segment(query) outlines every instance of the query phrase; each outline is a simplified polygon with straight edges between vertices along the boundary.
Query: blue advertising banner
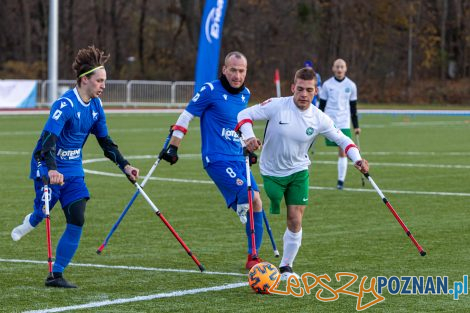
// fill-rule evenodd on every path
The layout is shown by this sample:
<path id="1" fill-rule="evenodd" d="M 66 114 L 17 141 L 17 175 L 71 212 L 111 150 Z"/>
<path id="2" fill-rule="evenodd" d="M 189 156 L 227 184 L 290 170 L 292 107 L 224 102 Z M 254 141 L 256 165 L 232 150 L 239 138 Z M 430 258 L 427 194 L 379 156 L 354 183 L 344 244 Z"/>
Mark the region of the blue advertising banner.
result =
<path id="1" fill-rule="evenodd" d="M 198 91 L 204 83 L 218 79 L 218 67 L 221 41 L 224 18 L 227 6 L 228 0 L 206 0 L 200 31 L 198 50 L 197 60 L 195 68 L 195 91 Z"/>

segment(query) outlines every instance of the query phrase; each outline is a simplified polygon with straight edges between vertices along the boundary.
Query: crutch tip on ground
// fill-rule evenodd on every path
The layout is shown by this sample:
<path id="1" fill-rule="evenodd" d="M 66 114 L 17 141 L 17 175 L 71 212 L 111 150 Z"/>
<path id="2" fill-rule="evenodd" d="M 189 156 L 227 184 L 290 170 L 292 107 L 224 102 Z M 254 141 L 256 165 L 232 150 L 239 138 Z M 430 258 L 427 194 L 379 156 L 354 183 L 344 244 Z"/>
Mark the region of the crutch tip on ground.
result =
<path id="1" fill-rule="evenodd" d="M 420 250 L 420 255 L 424 257 L 424 255 L 425 257 L 427 253 L 423 250 L 421 252 Z"/>
<path id="2" fill-rule="evenodd" d="M 102 250 L 104 249 L 104 244 L 103 244 L 97 249 L 96 253 L 99 255 L 101 255 Z"/>
<path id="3" fill-rule="evenodd" d="M 279 251 L 277 250 L 274 251 L 274 256 L 277 258 L 281 257 L 280 256 Z"/>

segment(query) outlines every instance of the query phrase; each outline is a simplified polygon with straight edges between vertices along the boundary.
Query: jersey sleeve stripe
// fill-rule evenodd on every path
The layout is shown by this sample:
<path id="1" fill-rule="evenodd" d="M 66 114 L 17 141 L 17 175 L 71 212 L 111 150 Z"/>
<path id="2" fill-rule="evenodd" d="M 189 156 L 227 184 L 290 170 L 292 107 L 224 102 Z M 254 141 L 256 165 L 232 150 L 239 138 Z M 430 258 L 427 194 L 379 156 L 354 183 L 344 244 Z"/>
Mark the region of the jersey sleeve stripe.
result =
<path id="1" fill-rule="evenodd" d="M 349 149 L 354 148 L 358 149 L 359 151 L 358 147 L 354 144 L 349 144 L 345 149 L 345 153 L 347 154 Z"/>
<path id="2" fill-rule="evenodd" d="M 238 123 L 235 128 L 235 131 L 238 132 L 241 126 L 246 123 L 249 123 L 253 125 L 253 121 L 250 119 L 244 119 L 239 122 Z"/>

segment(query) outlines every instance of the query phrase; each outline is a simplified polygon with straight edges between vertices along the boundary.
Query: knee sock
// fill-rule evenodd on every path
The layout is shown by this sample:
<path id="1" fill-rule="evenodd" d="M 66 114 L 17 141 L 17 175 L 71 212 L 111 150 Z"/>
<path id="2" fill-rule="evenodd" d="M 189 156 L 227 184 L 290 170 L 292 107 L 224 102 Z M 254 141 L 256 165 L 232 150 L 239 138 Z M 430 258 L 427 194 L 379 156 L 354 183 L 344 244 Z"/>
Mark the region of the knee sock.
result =
<path id="1" fill-rule="evenodd" d="M 53 268 L 53 272 L 63 272 L 73 257 L 79 245 L 80 238 L 82 233 L 82 227 L 77 226 L 72 224 L 67 224 L 64 232 L 62 236 L 59 241 L 56 251 L 56 257 Z"/>
<path id="2" fill-rule="evenodd" d="M 344 182 L 346 177 L 348 162 L 348 161 L 347 157 L 339 157 L 338 160 L 338 180 L 342 181 Z"/>
<path id="3" fill-rule="evenodd" d="M 263 212 L 253 212 L 254 214 L 254 222 L 255 236 L 256 250 L 258 253 L 261 246 L 264 228 L 263 227 Z M 247 237 L 248 241 L 248 254 L 252 254 L 252 243 L 251 239 L 250 222 L 250 217 L 248 212 L 247 214 L 247 223 L 245 224 Z"/>
<path id="4" fill-rule="evenodd" d="M 292 232 L 287 228 L 283 237 L 283 254 L 281 262 L 279 267 L 286 266 L 292 266 L 295 258 L 301 245 L 302 233 L 302 229 L 296 233 Z"/>

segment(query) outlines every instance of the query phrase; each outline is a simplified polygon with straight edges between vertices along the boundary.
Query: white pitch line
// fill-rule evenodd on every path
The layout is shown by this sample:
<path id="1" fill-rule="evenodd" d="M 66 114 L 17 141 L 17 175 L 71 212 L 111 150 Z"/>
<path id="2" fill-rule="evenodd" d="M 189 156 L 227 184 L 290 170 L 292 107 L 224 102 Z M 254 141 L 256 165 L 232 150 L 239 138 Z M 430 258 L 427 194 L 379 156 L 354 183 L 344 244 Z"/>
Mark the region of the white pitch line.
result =
<path id="1" fill-rule="evenodd" d="M 212 287 L 183 290 L 176 291 L 156 294 L 144 296 L 138 296 L 130 298 L 122 298 L 113 300 L 109 300 L 96 302 L 92 302 L 84 304 L 53 308 L 40 310 L 25 311 L 24 313 L 38 313 L 59 312 L 75 310 L 86 309 L 128 303 L 146 301 L 157 299 L 166 298 L 176 297 L 214 291 L 218 291 L 237 288 L 243 287 L 248 285 L 248 282 L 228 284 Z"/>
<path id="2" fill-rule="evenodd" d="M 470 197 L 470 193 L 444 192 L 435 192 L 417 191 L 395 190 L 389 190 L 383 189 L 382 191 L 385 193 L 406 194 L 417 195 L 427 195 L 450 196 L 455 196 Z M 149 180 L 166 181 L 184 183 L 209 184 L 214 184 L 212 181 L 204 180 L 186 179 L 170 178 L 154 177 L 150 177 Z M 122 178 L 124 174 L 111 173 L 99 171 L 84 169 L 86 173 L 112 177 L 118 177 Z M 352 188 L 344 188 L 343 191 L 362 192 L 377 192 L 372 189 Z M 309 190 L 337 190 L 336 188 L 330 187 L 313 186 L 309 186 Z M 258 186 L 263 187 L 263 184 L 258 184 Z"/>
<path id="3" fill-rule="evenodd" d="M 470 169 L 470 165 L 448 164 L 433 164 L 401 163 L 397 163 L 377 162 L 369 162 L 369 164 L 376 166 L 376 165 L 380 166 L 401 167 L 412 167 L 417 168 L 415 167 L 426 168 L 441 168 L 462 169 Z M 339 162 L 335 161 L 327 161 L 315 160 L 314 159 L 313 164 L 326 164 L 335 165 Z"/>
<path id="4" fill-rule="evenodd" d="M 102 268 L 109 269 L 131 270 L 146 271 L 170 272 L 187 273 L 193 273 L 205 275 L 215 275 L 236 276 L 245 277 L 247 274 L 228 272 L 219 272 L 207 271 L 201 272 L 198 270 L 172 269 L 170 268 L 158 268 L 150 267 L 134 266 L 112 265 L 99 264 L 81 263 L 74 263 L 70 263 L 71 266 L 82 267 Z M 0 262 L 7 263 L 18 263 L 41 264 L 47 264 L 47 261 L 28 260 L 22 259 L 6 259 L 0 258 Z"/>
<path id="5" fill-rule="evenodd" d="M 440 164 L 418 163 L 399 163 L 377 162 L 369 162 L 369 164 L 376 166 L 403 167 L 409 167 L 432 168 L 437 168 L 460 169 L 470 169 L 470 165 L 452 164 Z M 135 156 L 129 156 L 128 159 L 156 159 L 157 155 L 137 155 Z M 105 161 L 109 159 L 106 158 L 97 158 L 93 159 L 82 160 L 82 164 L 87 164 Z M 313 160 L 312 163 L 315 164 L 321 164 L 336 165 L 338 161 Z M 178 156 L 182 157 L 180 158 L 189 159 L 200 158 L 201 154 L 183 154 Z"/>

